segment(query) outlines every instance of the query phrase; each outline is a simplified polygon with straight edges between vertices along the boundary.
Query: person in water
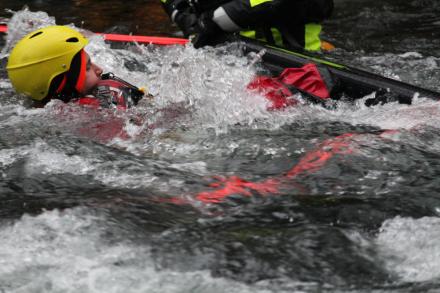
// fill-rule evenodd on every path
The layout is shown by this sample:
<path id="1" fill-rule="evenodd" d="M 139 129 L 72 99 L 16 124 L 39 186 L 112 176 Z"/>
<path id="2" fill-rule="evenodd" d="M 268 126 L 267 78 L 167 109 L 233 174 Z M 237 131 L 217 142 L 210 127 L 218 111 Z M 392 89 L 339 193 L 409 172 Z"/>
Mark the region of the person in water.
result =
<path id="1" fill-rule="evenodd" d="M 43 106 L 52 99 L 57 99 L 67 102 L 74 101 L 80 104 L 87 104 L 106 107 L 126 108 L 136 104 L 144 95 L 144 91 L 116 77 L 112 73 L 103 74 L 103 70 L 91 60 L 84 48 L 88 43 L 88 39 L 77 31 L 66 26 L 53 25 L 34 31 L 23 37 L 15 46 L 10 54 L 7 65 L 7 70 L 10 81 L 18 93 L 22 93 L 32 98 L 36 106 Z"/>
<path id="2" fill-rule="evenodd" d="M 12 84 L 18 93 L 25 94 L 33 99 L 35 106 L 43 106 L 52 99 L 57 99 L 67 102 L 75 102 L 79 104 L 107 108 L 126 109 L 137 104 L 145 95 L 144 91 L 135 86 L 128 83 L 110 73 L 103 74 L 103 70 L 93 62 L 84 49 L 89 42 L 81 33 L 69 27 L 56 25 L 46 27 L 32 32 L 22 38 L 15 46 L 11 52 L 8 60 L 7 71 Z M 332 96 L 332 92 L 334 87 L 331 78 L 323 68 L 319 68 L 314 64 L 308 64 L 299 68 L 287 68 L 278 77 L 257 76 L 247 85 L 248 89 L 266 97 L 268 101 L 268 110 L 279 110 L 296 104 L 295 93 L 299 92 L 318 101 L 324 101 Z"/>
<path id="3" fill-rule="evenodd" d="M 270 44 L 295 49 L 301 48 L 311 51 L 316 51 L 321 49 L 328 50 L 334 48 L 330 43 L 320 40 L 321 22 L 330 17 L 333 9 L 333 0 L 210 0 L 161 0 L 164 8 L 171 19 L 182 31 L 186 37 L 192 36 L 193 46 L 197 48 L 207 45 L 214 45 L 225 41 L 233 34 L 238 33 L 246 37 L 262 40 Z"/>

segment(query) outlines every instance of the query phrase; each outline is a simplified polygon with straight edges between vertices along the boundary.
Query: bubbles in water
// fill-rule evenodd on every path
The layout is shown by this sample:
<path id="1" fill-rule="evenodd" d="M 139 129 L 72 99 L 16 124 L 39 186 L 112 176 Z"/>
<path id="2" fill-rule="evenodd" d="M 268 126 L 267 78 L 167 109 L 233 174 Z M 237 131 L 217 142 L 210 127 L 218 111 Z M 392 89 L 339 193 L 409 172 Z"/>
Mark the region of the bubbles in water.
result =
<path id="1" fill-rule="evenodd" d="M 376 241 L 379 247 L 380 252 L 384 255 L 387 266 L 390 271 L 397 274 L 403 281 L 410 282 L 422 282 L 440 278 L 440 249 L 438 245 L 440 238 L 440 218 L 426 217 L 417 219 L 397 217 L 386 221 L 382 225 Z"/>
<path id="2" fill-rule="evenodd" d="M 0 225 L 0 235 L 2 239 L 0 243 L 0 291 L 13 292 L 135 292 L 230 292 L 235 293 L 258 292 L 265 293 L 274 292 L 269 284 L 261 284 L 250 286 L 226 279 L 210 277 L 210 271 L 174 271 L 157 269 L 151 256 L 149 243 L 144 243 L 140 246 L 123 238 L 123 232 L 103 213 L 98 213 L 82 208 L 48 211 L 36 216 L 25 215 L 14 223 Z M 275 292 L 293 292 L 280 289 Z M 306 287 L 307 283 L 300 286 Z"/>

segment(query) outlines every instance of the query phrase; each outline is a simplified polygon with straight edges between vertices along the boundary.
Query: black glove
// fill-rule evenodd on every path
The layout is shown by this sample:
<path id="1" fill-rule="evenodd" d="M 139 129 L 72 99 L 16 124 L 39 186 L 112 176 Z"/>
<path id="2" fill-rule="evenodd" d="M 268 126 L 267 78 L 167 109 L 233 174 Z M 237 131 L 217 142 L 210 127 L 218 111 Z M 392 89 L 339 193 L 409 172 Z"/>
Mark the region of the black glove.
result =
<path id="1" fill-rule="evenodd" d="M 169 16 L 174 23 L 175 21 L 175 17 L 177 13 L 186 11 L 190 9 L 191 8 L 188 1 L 186 0 L 168 0 L 161 4 L 163 5 L 164 9 Z"/>
<path id="2" fill-rule="evenodd" d="M 194 34 L 192 41 L 195 48 L 199 48 L 208 45 L 214 45 L 221 42 L 222 39 L 224 39 L 225 32 L 212 20 L 213 16 L 213 12 L 209 12 L 201 14 L 198 20 L 197 25 L 197 30 Z"/>
<path id="3" fill-rule="evenodd" d="M 181 29 L 184 34 L 185 37 L 188 37 L 197 33 L 197 26 L 198 18 L 196 14 L 195 13 L 191 13 L 188 11 L 182 11 L 184 12 L 179 12 L 175 15 L 174 20 L 177 26 Z"/>
<path id="4" fill-rule="evenodd" d="M 184 33 L 185 37 L 188 37 L 195 32 L 193 28 L 195 26 L 197 21 L 197 16 L 194 7 L 190 5 L 189 0 L 166 0 L 163 4 L 164 9 L 169 16 L 172 22 L 174 22 L 180 29 Z"/>
<path id="5" fill-rule="evenodd" d="M 192 36 L 192 42 L 195 48 L 199 48 L 208 45 L 213 45 L 219 42 L 221 38 L 220 36 L 224 36 L 224 33 L 220 27 L 212 20 L 213 12 L 208 12 L 202 13 L 198 18 L 195 14 L 186 12 L 176 14 L 175 21 L 186 37 Z"/>
<path id="6" fill-rule="evenodd" d="M 189 37 L 192 36 L 192 41 L 195 48 L 198 48 L 207 45 L 212 45 L 221 42 L 225 35 L 219 26 L 212 20 L 213 16 L 213 11 L 208 11 L 198 15 L 195 10 L 194 6 L 190 5 L 190 0 L 167 0 L 162 4 L 165 10 L 172 20 L 182 31 L 185 37 Z"/>

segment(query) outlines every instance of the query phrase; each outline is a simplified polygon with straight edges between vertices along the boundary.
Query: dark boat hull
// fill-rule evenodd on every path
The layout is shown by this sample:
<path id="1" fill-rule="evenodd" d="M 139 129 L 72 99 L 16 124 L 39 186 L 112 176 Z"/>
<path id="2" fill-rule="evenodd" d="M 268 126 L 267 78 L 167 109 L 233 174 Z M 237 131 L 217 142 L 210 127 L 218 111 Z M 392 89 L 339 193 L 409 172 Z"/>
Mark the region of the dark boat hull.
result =
<path id="1" fill-rule="evenodd" d="M 262 57 L 265 66 L 275 74 L 279 74 L 284 68 L 293 67 L 300 67 L 308 63 L 314 63 L 325 66 L 328 70 L 333 78 L 338 81 L 341 91 L 347 96 L 354 99 L 362 98 L 374 92 L 386 92 L 392 94 L 400 101 L 406 103 L 410 103 L 415 96 L 424 97 L 438 100 L 440 97 L 440 93 L 399 81 L 388 78 L 362 70 L 324 60 L 313 56 L 307 53 L 290 51 L 283 49 L 267 45 L 261 42 L 249 39 L 243 39 L 245 45 L 244 47 L 245 53 L 266 51 Z"/>

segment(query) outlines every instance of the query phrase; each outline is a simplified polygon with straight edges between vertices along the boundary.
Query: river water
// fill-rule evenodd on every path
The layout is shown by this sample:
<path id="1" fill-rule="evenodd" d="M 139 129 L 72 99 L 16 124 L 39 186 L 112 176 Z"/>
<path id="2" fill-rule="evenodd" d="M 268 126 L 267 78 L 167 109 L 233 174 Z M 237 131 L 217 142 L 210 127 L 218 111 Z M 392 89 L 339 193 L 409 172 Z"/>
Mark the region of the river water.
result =
<path id="1" fill-rule="evenodd" d="M 53 101 L 44 108 L 30 108 L 28 100 L 15 94 L 6 76 L 3 62 L 0 77 L 0 292 L 437 292 L 440 288 L 440 103 L 417 96 L 412 106 L 393 103 L 368 107 L 361 102 L 340 102 L 332 109 L 306 103 L 281 111 L 268 111 L 266 99 L 246 89 L 246 84 L 265 67 L 252 56 L 243 56 L 237 44 L 196 50 L 190 46 L 111 46 L 92 34 L 87 50 L 102 67 L 137 85 L 147 86 L 154 97 L 125 112 L 98 111 Z M 439 62 L 440 6 L 436 0 L 336 1 L 335 15 L 325 26 L 325 37 L 339 47 L 328 58 L 438 91 L 440 87 Z M 73 23 L 77 26 L 96 31 L 132 32 L 138 34 L 176 35 L 156 1 L 134 1 L 127 7 L 116 1 L 41 1 L 28 2 L 31 12 L 24 10 L 12 15 L 5 11 L 1 16 L 11 18 L 10 33 L 3 43 L 2 56 L 7 55 L 11 44 L 30 29 L 40 25 Z M 1 7 L 20 11 L 25 1 L 2 1 Z"/>

